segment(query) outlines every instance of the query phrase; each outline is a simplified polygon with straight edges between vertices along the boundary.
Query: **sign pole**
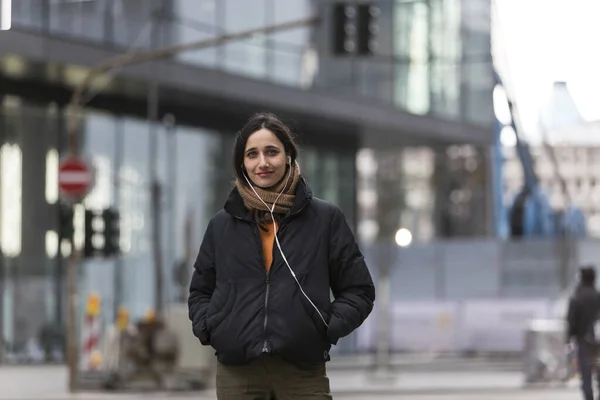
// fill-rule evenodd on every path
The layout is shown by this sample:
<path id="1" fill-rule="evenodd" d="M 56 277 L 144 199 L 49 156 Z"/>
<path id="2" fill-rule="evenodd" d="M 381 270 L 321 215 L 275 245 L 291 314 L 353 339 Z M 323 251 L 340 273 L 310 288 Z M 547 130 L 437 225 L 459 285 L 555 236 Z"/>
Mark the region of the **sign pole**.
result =
<path id="1" fill-rule="evenodd" d="M 67 293 L 67 362 L 69 371 L 68 374 L 68 387 L 70 392 L 74 392 L 78 389 L 79 355 L 79 347 L 77 323 L 78 296 L 78 275 L 77 271 L 79 252 L 75 247 L 75 243 L 72 236 L 69 240 L 70 250 L 67 261 Z M 72 151 L 70 155 L 61 160 L 59 167 L 59 190 L 62 200 L 70 204 L 76 204 L 80 202 L 89 191 L 94 183 L 94 175 L 93 170 L 85 160 L 79 157 Z"/>
<path id="2" fill-rule="evenodd" d="M 67 358 L 69 371 L 68 376 L 68 386 L 71 393 L 75 392 L 78 388 L 78 367 L 79 351 L 77 337 L 77 327 L 76 323 L 77 317 L 77 306 L 78 302 L 77 295 L 78 291 L 76 266 L 77 264 L 75 257 L 76 252 L 73 246 L 73 242 L 71 239 L 71 253 L 68 258 L 67 267 L 68 299 L 68 308 L 67 317 L 68 321 L 67 330 Z"/>

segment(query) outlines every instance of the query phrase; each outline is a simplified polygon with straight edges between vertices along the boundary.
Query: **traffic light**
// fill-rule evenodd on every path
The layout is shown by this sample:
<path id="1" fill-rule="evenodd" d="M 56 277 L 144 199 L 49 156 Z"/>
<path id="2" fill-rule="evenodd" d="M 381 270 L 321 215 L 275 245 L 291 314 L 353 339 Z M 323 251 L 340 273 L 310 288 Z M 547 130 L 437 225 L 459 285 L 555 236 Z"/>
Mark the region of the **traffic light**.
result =
<path id="1" fill-rule="evenodd" d="M 355 49 L 355 44 L 354 39 L 356 28 L 354 24 L 354 17 L 355 11 L 354 7 L 350 6 L 343 2 L 333 4 L 333 25 L 332 39 L 333 54 L 338 55 L 348 55 L 353 53 Z"/>
<path id="2" fill-rule="evenodd" d="M 338 2 L 333 4 L 332 17 L 332 51 L 334 55 L 341 56 L 355 55 L 362 56 L 374 54 L 377 47 L 378 19 L 380 12 L 379 8 L 371 2 L 361 2 L 354 4 L 349 4 L 349 2 Z"/>
<path id="3" fill-rule="evenodd" d="M 83 252 L 85 258 L 96 257 L 100 256 L 105 257 L 112 257 L 120 254 L 120 226 L 119 222 L 120 218 L 119 212 L 110 208 L 100 211 L 86 210 L 84 218 L 84 228 L 85 232 Z"/>
<path id="4" fill-rule="evenodd" d="M 84 241 L 83 252 L 84 258 L 88 258 L 95 257 L 101 254 L 104 246 L 104 230 L 102 218 L 96 211 L 90 210 L 85 210 L 84 217 Z"/>
<path id="5" fill-rule="evenodd" d="M 374 54 L 377 48 L 377 35 L 379 28 L 378 24 L 379 8 L 371 4 L 365 3 L 357 5 L 357 15 L 356 19 L 357 29 L 357 42 L 356 46 L 358 55 L 369 55 Z"/>
<path id="6" fill-rule="evenodd" d="M 106 257 L 118 256 L 120 252 L 120 216 L 118 211 L 111 208 L 103 210 L 102 216 L 104 223 L 104 242 L 103 255 Z"/>

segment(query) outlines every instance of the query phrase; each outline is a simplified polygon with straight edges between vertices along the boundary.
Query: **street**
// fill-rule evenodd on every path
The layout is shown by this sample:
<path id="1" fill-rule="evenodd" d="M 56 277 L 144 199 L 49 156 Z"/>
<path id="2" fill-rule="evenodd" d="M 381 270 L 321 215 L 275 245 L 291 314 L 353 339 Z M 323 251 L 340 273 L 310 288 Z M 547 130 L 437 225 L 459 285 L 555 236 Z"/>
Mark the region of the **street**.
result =
<path id="1" fill-rule="evenodd" d="M 574 391 L 567 391 L 558 390 L 554 391 L 530 391 L 519 393 L 496 394 L 492 393 L 487 394 L 483 393 L 472 394 L 456 393 L 444 395 L 426 395 L 404 394 L 367 395 L 363 394 L 351 395 L 333 395 L 335 400 L 403 400 L 415 399 L 422 400 L 507 400 L 511 399 L 518 400 L 579 400 L 580 396 L 578 392 Z M 212 400 L 217 398 L 213 395 L 204 395 L 200 396 L 196 394 L 171 396 L 157 393 L 149 396 L 145 395 L 146 398 L 167 398 L 171 400 L 189 400 L 193 399 L 204 400 Z M 105 400 L 112 399 L 109 397 L 90 397 L 89 400 Z M 115 400 L 121 400 L 121 397 L 115 398 Z M 136 400 L 140 396 L 135 396 Z M 85 400 L 89 399 L 86 396 Z"/>
<path id="2" fill-rule="evenodd" d="M 405 395 L 399 394 L 381 395 L 372 395 L 368 397 L 361 395 L 333 396 L 337 400 L 354 400 L 363 399 L 388 400 L 407 400 L 409 399 L 430 400 L 507 400 L 511 399 L 518 400 L 580 400 L 579 393 L 572 391 L 532 391 L 530 392 L 499 394 L 482 394 L 465 394 L 457 393 L 445 395 Z"/>
<path id="3" fill-rule="evenodd" d="M 368 370 L 348 371 L 334 369 L 330 372 L 331 388 L 335 399 L 342 400 L 375 399 L 380 400 L 394 399 L 445 400 L 506 400 L 510 398 L 520 400 L 573 400 L 581 398 L 574 381 L 569 388 L 562 387 L 537 389 L 523 389 L 520 371 L 446 372 L 402 372 L 392 381 L 374 380 Z M 94 400 L 136 400 L 140 399 L 205 400 L 217 399 L 212 388 L 203 392 L 143 392 L 120 394 L 101 392 L 78 393 L 74 395 L 68 394 L 66 390 L 67 375 L 65 367 L 41 366 L 0 367 L 0 400 L 65 400 L 69 399 Z"/>

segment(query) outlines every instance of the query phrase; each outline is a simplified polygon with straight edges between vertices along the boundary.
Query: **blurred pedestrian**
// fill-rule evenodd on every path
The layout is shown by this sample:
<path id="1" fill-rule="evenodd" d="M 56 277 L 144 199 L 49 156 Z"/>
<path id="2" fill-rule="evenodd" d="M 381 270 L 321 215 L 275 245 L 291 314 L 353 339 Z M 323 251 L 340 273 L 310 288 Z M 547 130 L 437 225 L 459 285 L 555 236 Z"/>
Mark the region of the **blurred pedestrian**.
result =
<path id="1" fill-rule="evenodd" d="M 331 346 L 360 326 L 372 310 L 375 297 L 374 285 L 360 250 L 342 212 L 334 205 L 313 196 L 310 187 L 301 174 L 297 158 L 298 152 L 290 129 L 272 114 L 255 114 L 236 136 L 233 155 L 233 168 L 236 176 L 235 185 L 223 209 L 214 216 L 209 223 L 195 263 L 188 302 L 193 331 L 202 344 L 214 347 L 218 359 L 216 389 L 218 399 L 331 399 L 326 367 Z"/>
<path id="2" fill-rule="evenodd" d="M 600 314 L 600 295 L 595 286 L 596 282 L 596 272 L 594 266 L 585 266 L 579 269 L 579 283 L 569 301 L 567 320 L 568 329 L 567 336 L 567 347 L 576 346 L 576 352 L 581 381 L 581 387 L 585 400 L 593 400 L 593 381 L 595 377 L 597 382 L 600 386 L 600 379 L 598 365 L 598 345 L 600 341 L 600 332 L 596 332 L 596 326 Z"/>

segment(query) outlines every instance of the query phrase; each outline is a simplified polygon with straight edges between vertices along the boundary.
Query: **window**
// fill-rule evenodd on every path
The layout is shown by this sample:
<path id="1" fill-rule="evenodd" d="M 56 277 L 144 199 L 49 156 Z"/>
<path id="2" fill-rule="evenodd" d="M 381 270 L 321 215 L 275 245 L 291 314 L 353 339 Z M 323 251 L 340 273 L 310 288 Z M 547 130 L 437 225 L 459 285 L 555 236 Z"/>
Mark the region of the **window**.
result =
<path id="1" fill-rule="evenodd" d="M 297 86 L 301 84 L 306 75 L 311 73 L 311 48 L 311 37 L 312 27 L 301 27 L 273 34 L 268 36 L 269 60 L 272 65 L 268 66 L 272 74 L 272 78 L 278 83 L 286 84 Z M 272 13 L 274 19 L 268 23 L 278 24 L 312 16 L 314 11 L 310 0 L 288 0 L 284 2 L 278 1 L 272 1 L 273 8 Z"/>
<path id="2" fill-rule="evenodd" d="M 168 17 L 168 21 L 165 25 L 172 36 L 171 43 L 190 43 L 196 41 L 213 37 L 220 34 L 218 25 L 217 14 L 217 5 L 216 0 L 173 0 L 173 15 Z M 200 65 L 213 66 L 217 66 L 217 57 L 220 52 L 219 46 L 215 46 L 208 48 L 199 50 L 183 52 L 176 57 L 183 62 Z"/>
<path id="3" fill-rule="evenodd" d="M 18 0 L 12 2 L 12 17 L 14 25 L 28 28 L 43 29 L 46 25 L 44 10 L 48 1 L 46 0 Z"/>
<path id="4" fill-rule="evenodd" d="M 125 302 L 130 308 L 132 317 L 142 316 L 146 311 L 146 307 L 153 304 L 154 294 L 154 275 L 151 271 L 153 266 L 152 239 L 151 180 L 150 174 L 149 133 L 149 127 L 146 121 L 126 117 L 123 121 L 122 153 L 123 157 L 119 172 L 119 206 L 121 214 L 121 246 L 124 252 L 123 263 L 124 287 L 129 288 L 125 293 Z"/>
<path id="5" fill-rule="evenodd" d="M 169 257 L 165 268 L 169 277 L 180 276 L 178 283 L 172 285 L 171 301 L 186 301 L 193 262 L 207 225 L 216 208 L 222 208 L 226 198 L 220 191 L 219 173 L 226 170 L 229 178 L 230 158 L 221 152 L 223 138 L 212 132 L 194 127 L 176 126 L 174 133 L 174 153 L 171 157 L 173 170 L 169 179 L 170 199 L 170 218 L 164 226 L 166 247 Z M 231 179 L 227 179 L 229 190 Z M 174 282 L 172 278 L 167 282 Z"/>
<path id="6" fill-rule="evenodd" d="M 106 35 L 112 38 L 113 42 L 118 45 L 123 47 L 128 48 L 134 45 L 139 48 L 146 48 L 150 46 L 150 32 L 148 29 L 150 26 L 151 16 L 156 7 L 154 1 L 140 0 L 113 0 L 111 13 L 113 32 Z"/>
<path id="7" fill-rule="evenodd" d="M 108 2 L 102 0 L 74 1 L 60 0 L 58 1 L 49 1 L 48 4 L 50 16 L 50 30 L 56 33 L 72 35 L 81 38 L 96 40 L 103 40 L 105 37 L 104 24 L 106 13 L 106 9 Z M 43 8 L 44 6 L 37 6 Z"/>
<path id="8" fill-rule="evenodd" d="M 426 114 L 430 109 L 429 92 L 429 65 L 428 61 L 429 55 L 429 10 L 425 2 L 417 1 L 412 3 L 397 3 L 394 12 L 394 21 L 395 53 L 398 60 L 395 73 L 395 91 L 394 98 L 397 105 L 415 114 Z"/>
<path id="9" fill-rule="evenodd" d="M 243 40 L 225 44 L 225 53 L 224 68 L 232 72 L 239 74 L 257 78 L 265 76 L 267 72 L 266 63 L 266 59 L 267 51 L 265 34 Z M 227 34 L 260 27 L 267 25 L 267 0 L 220 0 L 224 9 L 224 24 Z"/>

